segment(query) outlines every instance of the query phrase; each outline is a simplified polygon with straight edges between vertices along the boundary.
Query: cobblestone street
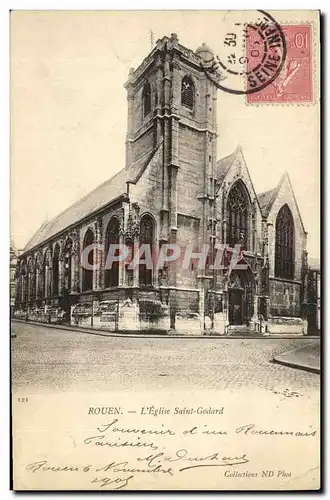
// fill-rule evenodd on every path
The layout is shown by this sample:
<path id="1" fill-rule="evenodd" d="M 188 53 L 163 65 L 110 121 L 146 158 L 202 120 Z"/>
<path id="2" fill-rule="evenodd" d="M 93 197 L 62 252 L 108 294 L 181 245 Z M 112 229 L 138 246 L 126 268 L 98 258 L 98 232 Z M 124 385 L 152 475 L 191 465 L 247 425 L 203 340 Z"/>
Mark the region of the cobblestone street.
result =
<path id="1" fill-rule="evenodd" d="M 16 335 L 12 340 L 12 373 L 14 390 L 25 389 L 38 392 L 63 390 L 86 391 L 173 389 L 206 389 L 213 390 L 230 389 L 235 390 L 247 387 L 265 389 L 286 395 L 296 391 L 300 395 L 319 390 L 320 377 L 316 374 L 272 363 L 273 356 L 299 346 L 318 341 L 307 339 L 234 339 L 156 338 L 108 337 L 20 323 L 13 323 L 12 333 Z"/>

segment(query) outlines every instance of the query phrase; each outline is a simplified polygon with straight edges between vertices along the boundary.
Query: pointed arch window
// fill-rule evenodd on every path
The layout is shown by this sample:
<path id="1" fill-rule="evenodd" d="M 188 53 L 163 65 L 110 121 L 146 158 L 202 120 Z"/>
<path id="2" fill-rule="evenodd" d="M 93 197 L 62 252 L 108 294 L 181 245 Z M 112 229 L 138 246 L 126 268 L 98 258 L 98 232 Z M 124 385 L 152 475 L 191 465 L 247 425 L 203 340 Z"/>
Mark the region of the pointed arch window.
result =
<path id="1" fill-rule="evenodd" d="M 248 235 L 248 215 L 249 201 L 246 189 L 242 182 L 237 182 L 229 192 L 227 204 L 228 216 L 228 237 L 227 242 L 232 248 L 239 243 L 243 249 L 247 249 Z"/>
<path id="2" fill-rule="evenodd" d="M 25 263 L 22 260 L 21 265 L 21 299 L 24 304 L 27 300 L 27 271 Z"/>
<path id="3" fill-rule="evenodd" d="M 85 268 L 87 267 L 82 266 L 82 287 L 83 291 L 92 290 L 93 288 L 93 269 Z M 94 235 L 92 230 L 88 229 L 85 236 L 83 246 L 83 250 L 94 243 Z M 88 254 L 88 263 L 91 267 L 94 262 L 94 250 L 91 249 Z"/>
<path id="4" fill-rule="evenodd" d="M 151 87 L 149 82 L 147 82 L 144 84 L 142 96 L 143 102 L 143 115 L 145 116 L 149 114 L 151 110 Z"/>
<path id="5" fill-rule="evenodd" d="M 51 251 L 47 250 L 44 257 L 43 264 L 43 297 L 46 298 L 50 296 L 51 278 L 50 280 L 51 257 L 50 252 Z"/>
<path id="6" fill-rule="evenodd" d="M 64 271 L 63 269 L 64 275 L 64 292 L 68 294 L 71 290 L 72 280 L 72 256 L 73 242 L 70 236 L 66 240 L 64 248 Z"/>
<path id="7" fill-rule="evenodd" d="M 35 295 L 36 299 L 40 299 L 41 297 L 41 288 L 42 284 L 40 283 L 41 267 L 41 258 L 39 252 L 36 256 L 35 261 Z"/>
<path id="8" fill-rule="evenodd" d="M 106 233 L 106 252 L 105 257 L 107 261 L 108 253 L 114 251 L 110 249 L 111 245 L 119 245 L 119 221 L 116 217 L 112 217 L 108 225 Z M 105 288 L 114 287 L 119 286 L 119 261 L 112 262 L 111 269 L 105 269 Z M 119 250 L 115 250 L 115 255 L 119 255 Z"/>
<path id="9" fill-rule="evenodd" d="M 192 78 L 188 76 L 186 76 L 182 79 L 181 88 L 181 104 L 191 110 L 193 110 L 194 106 L 195 92 L 194 84 Z"/>
<path id="10" fill-rule="evenodd" d="M 37 298 L 37 273 L 38 271 L 35 267 L 32 273 L 31 293 L 31 299 L 33 300 Z"/>
<path id="11" fill-rule="evenodd" d="M 154 223 L 153 219 L 150 215 L 146 214 L 141 218 L 140 225 L 140 245 L 144 244 L 149 245 L 151 256 L 152 256 L 153 247 L 154 241 Z M 153 269 L 148 268 L 147 264 L 139 264 L 139 282 L 140 286 L 152 286 L 153 280 Z M 143 259 L 143 256 L 140 257 Z"/>
<path id="12" fill-rule="evenodd" d="M 279 211 L 276 220 L 276 230 L 275 253 L 275 276 L 288 279 L 293 279 L 294 275 L 294 223 L 291 211 L 286 203 Z"/>
<path id="13" fill-rule="evenodd" d="M 56 297 L 59 293 L 59 263 L 60 247 L 57 243 L 54 250 L 53 262 L 52 263 L 53 276 L 52 284 L 53 286 L 52 291 L 52 295 Z"/>
<path id="14" fill-rule="evenodd" d="M 32 258 L 29 258 L 28 262 L 27 263 L 27 297 L 28 301 L 31 301 L 34 297 L 33 289 L 34 285 L 34 274 Z"/>

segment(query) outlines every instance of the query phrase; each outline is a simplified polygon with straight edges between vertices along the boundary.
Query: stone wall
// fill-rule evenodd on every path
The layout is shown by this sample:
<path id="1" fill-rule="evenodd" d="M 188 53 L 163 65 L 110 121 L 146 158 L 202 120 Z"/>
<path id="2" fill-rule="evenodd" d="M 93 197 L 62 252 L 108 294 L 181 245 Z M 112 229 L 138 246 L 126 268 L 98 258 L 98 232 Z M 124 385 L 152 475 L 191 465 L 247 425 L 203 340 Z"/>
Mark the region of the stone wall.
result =
<path id="1" fill-rule="evenodd" d="M 274 317 L 268 319 L 267 326 L 267 334 L 276 334 L 281 335 L 290 334 L 307 335 L 307 321 L 300 318 Z"/>
<path id="2" fill-rule="evenodd" d="M 177 266 L 177 286 L 179 287 L 198 288 L 197 277 L 197 265 L 190 262 L 189 268 L 184 268 L 182 265 L 185 252 L 188 245 L 191 245 L 198 250 L 199 242 L 199 234 L 200 220 L 192 217 L 185 216 L 178 214 L 178 220 L 177 243 L 181 248 L 181 262 Z"/>
<path id="3" fill-rule="evenodd" d="M 181 125 L 179 128 L 179 160 L 180 166 L 177 177 L 177 190 L 178 212 L 197 217 L 201 217 L 202 204 L 198 197 L 203 194 L 204 186 L 203 170 L 204 156 L 204 142 L 205 134 Z"/>
<path id="4" fill-rule="evenodd" d="M 149 164 L 141 176 L 137 184 L 130 184 L 130 199 L 131 203 L 138 203 L 141 214 L 147 211 L 151 213 L 157 221 L 159 219 L 159 215 L 162 203 L 162 187 L 163 157 L 163 146 L 161 143 L 158 150 L 155 153 Z"/>
<path id="5" fill-rule="evenodd" d="M 300 283 L 296 283 L 284 280 L 276 279 L 270 279 L 269 282 L 270 310 L 270 314 L 274 316 L 278 316 L 299 317 L 301 313 L 301 288 Z"/>

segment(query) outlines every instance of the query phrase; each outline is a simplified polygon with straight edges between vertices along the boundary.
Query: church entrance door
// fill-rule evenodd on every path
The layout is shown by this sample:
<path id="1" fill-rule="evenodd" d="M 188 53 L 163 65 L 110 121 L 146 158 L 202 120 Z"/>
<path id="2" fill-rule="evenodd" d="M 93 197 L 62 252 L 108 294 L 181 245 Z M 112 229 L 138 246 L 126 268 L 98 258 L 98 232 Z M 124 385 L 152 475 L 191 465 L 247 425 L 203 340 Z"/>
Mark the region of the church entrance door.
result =
<path id="1" fill-rule="evenodd" d="M 242 271 L 236 271 L 232 271 L 228 285 L 228 314 L 229 324 L 234 325 L 248 325 L 253 313 L 253 289 L 254 285 L 253 280 L 253 276 L 250 270 Z"/>
<path id="2" fill-rule="evenodd" d="M 233 289 L 229 291 L 229 320 L 230 324 L 235 325 L 243 325 L 243 291 L 238 289 Z"/>

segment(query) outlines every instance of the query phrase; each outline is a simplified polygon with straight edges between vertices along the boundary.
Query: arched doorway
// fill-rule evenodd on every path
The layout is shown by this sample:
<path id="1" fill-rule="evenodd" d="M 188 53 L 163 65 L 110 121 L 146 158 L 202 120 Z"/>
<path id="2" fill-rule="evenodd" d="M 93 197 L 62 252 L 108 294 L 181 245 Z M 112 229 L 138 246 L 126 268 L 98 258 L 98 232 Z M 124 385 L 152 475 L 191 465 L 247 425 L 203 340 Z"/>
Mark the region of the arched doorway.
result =
<path id="1" fill-rule="evenodd" d="M 231 272 L 228 284 L 228 314 L 229 324 L 237 326 L 242 325 L 248 325 L 253 314 L 254 277 L 249 267 L 247 270 L 241 271 L 234 270 Z"/>

